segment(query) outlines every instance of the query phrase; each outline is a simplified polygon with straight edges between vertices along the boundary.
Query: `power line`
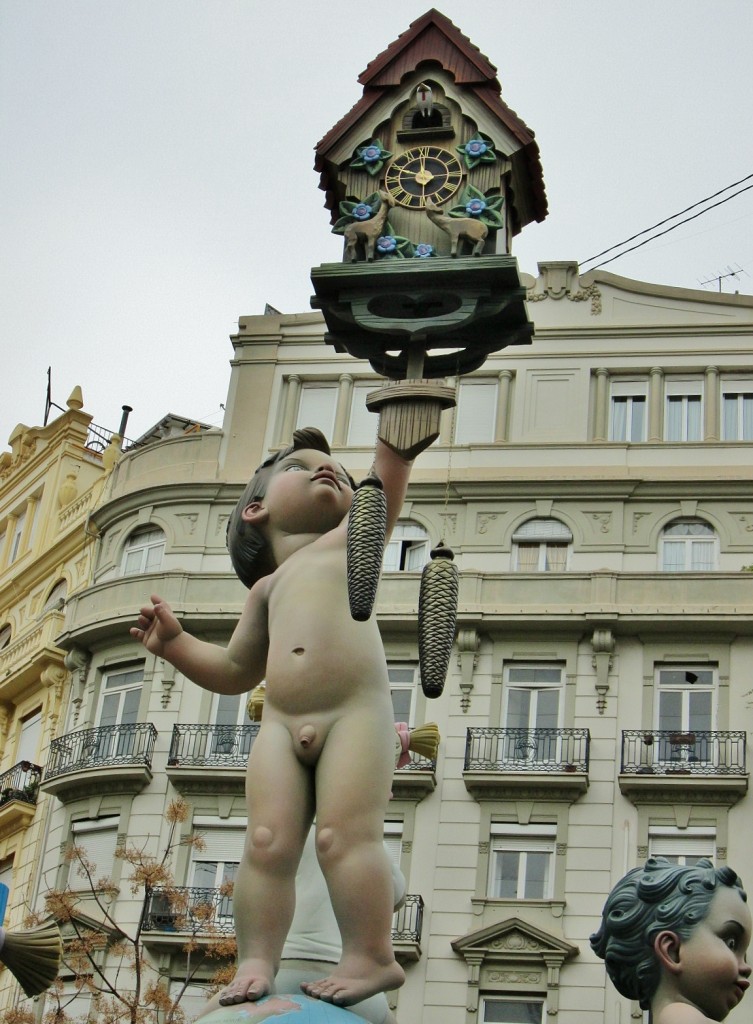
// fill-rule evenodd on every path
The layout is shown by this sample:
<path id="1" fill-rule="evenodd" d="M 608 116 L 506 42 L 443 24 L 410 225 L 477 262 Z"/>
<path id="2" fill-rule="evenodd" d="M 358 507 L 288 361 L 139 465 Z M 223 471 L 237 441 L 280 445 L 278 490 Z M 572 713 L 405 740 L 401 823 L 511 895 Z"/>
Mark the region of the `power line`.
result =
<path id="1" fill-rule="evenodd" d="M 709 206 L 695 214 L 682 220 L 663 231 L 657 233 L 637 244 L 600 263 L 588 269 L 592 271 L 613 261 L 676 229 L 676 228 L 697 218 L 715 208 L 722 205 L 732 199 L 753 188 L 753 183 L 743 188 L 722 200 Z M 603 251 L 608 252 L 625 244 L 632 239 L 628 239 L 624 242 Z M 645 233 L 654 229 L 646 229 L 646 231 L 641 232 L 631 237 L 636 238 Z M 674 218 L 668 218 L 659 223 L 664 223 Z M 700 204 L 697 203 L 687 209 L 691 209 Z M 598 258 L 598 255 L 590 258 L 592 260 Z M 589 259 L 583 262 L 590 262 Z M 659 227 L 658 223 L 655 227 Z"/>
<path id="2" fill-rule="evenodd" d="M 703 199 L 694 203 L 675 214 L 663 219 L 652 226 L 639 232 L 617 244 L 613 245 L 589 258 L 579 262 L 581 267 L 585 264 L 591 262 L 612 251 L 619 248 L 640 237 L 651 232 L 673 220 L 684 215 L 699 206 L 736 187 L 753 178 L 753 174 L 750 174 Z M 747 190 L 746 188 L 732 196 L 728 196 L 726 199 L 707 208 L 711 209 Z M 651 237 L 659 237 L 668 231 L 664 231 L 657 235 Z M 691 217 L 679 223 L 684 223 L 695 218 Z M 703 210 L 699 214 L 693 215 L 696 217 L 707 211 Z M 649 241 L 653 239 L 648 239 L 644 241 Z M 678 224 L 673 227 L 681 226 Z M 619 258 L 616 256 L 611 259 Z M 672 228 L 667 230 L 674 230 Z M 632 249 L 626 251 L 632 251 Z M 632 247 L 637 248 L 638 246 Z"/>

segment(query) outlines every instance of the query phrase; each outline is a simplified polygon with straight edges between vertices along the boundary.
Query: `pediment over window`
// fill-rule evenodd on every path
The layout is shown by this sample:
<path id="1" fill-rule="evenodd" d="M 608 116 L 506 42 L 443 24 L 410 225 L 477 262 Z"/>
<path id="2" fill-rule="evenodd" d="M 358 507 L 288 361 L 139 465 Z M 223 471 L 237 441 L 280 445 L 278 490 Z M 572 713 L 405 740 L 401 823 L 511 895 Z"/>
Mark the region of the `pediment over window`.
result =
<path id="1" fill-rule="evenodd" d="M 511 918 L 454 940 L 452 946 L 454 950 L 464 956 L 465 960 L 476 959 L 480 954 L 484 960 L 541 959 L 564 961 L 578 954 L 578 948 L 518 918 Z"/>
<path id="2" fill-rule="evenodd" d="M 453 950 L 464 958 L 468 966 L 468 1011 L 473 1012 L 477 1009 L 479 991 L 513 991 L 521 984 L 528 991 L 538 991 L 545 995 L 548 1015 L 553 1017 L 558 1011 L 559 972 L 564 962 L 578 955 L 579 948 L 519 918 L 510 918 L 504 921 L 461 937 L 451 942 Z"/>

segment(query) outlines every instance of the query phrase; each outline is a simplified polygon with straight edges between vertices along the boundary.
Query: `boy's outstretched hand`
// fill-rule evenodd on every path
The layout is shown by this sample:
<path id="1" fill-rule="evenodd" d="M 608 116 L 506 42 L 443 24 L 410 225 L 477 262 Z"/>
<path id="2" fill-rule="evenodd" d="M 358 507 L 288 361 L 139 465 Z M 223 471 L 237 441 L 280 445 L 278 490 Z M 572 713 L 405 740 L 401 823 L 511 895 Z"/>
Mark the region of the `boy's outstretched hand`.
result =
<path id="1" fill-rule="evenodd" d="M 142 642 L 149 652 L 159 657 L 164 657 L 165 646 L 183 632 L 183 628 L 168 604 L 157 595 L 151 595 L 151 603 L 142 607 L 137 621 L 138 625 L 130 629 L 131 636 Z"/>

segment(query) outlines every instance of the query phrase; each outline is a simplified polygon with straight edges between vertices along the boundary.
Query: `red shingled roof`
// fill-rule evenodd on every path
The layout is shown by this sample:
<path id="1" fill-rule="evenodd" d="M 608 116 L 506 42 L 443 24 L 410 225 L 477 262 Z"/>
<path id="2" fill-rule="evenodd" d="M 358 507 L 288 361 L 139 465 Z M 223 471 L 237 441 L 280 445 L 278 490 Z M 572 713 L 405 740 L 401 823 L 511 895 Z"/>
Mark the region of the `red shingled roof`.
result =
<path id="1" fill-rule="evenodd" d="M 326 208 L 335 209 L 337 204 L 332 177 L 334 170 L 327 160 L 328 152 L 350 128 L 365 115 L 383 95 L 399 86 L 402 79 L 422 62 L 433 61 L 453 75 L 456 83 L 472 90 L 475 95 L 506 127 L 521 144 L 523 156 L 527 164 L 531 204 L 535 220 L 542 221 L 547 215 L 547 203 L 539 151 L 533 132 L 502 99 L 496 68 L 480 50 L 441 12 L 431 9 L 411 24 L 409 28 L 368 64 L 358 79 L 364 87 L 363 96 L 339 122 L 316 145 L 315 169 L 321 172 L 320 187 L 327 192 Z"/>

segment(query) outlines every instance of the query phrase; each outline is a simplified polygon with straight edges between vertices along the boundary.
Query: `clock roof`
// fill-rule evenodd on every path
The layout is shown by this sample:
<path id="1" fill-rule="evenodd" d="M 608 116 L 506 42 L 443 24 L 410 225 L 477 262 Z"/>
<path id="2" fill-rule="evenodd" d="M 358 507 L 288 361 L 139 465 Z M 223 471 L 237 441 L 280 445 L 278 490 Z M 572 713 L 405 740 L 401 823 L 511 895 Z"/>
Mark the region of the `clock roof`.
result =
<path id="1" fill-rule="evenodd" d="M 544 221 L 548 211 L 540 154 L 533 132 L 503 100 L 495 66 L 481 52 L 445 15 L 435 9 L 430 9 L 369 63 L 357 80 L 364 86 L 363 96 L 330 130 L 316 145 L 315 169 L 321 173 L 320 186 L 326 193 L 325 207 L 336 213 L 340 197 L 337 188 L 337 165 L 332 159 L 332 153 L 345 134 L 367 116 L 374 106 L 391 92 L 397 93 L 403 79 L 421 64 L 434 63 L 453 76 L 457 85 L 470 92 L 502 123 L 520 145 L 512 157 L 519 165 L 519 178 L 525 181 L 529 195 L 526 206 L 530 212 L 520 226 L 533 220 Z"/>

